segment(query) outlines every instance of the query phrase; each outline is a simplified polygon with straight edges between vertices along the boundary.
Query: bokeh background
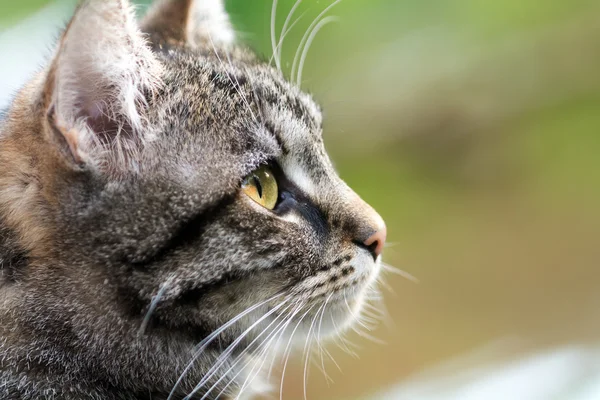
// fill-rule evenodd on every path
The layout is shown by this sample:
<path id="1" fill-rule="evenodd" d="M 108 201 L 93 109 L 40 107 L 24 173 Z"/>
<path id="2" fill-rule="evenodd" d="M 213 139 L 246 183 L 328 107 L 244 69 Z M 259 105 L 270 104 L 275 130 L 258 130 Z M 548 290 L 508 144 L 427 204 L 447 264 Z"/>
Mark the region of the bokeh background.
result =
<path id="1" fill-rule="evenodd" d="M 554 354 L 576 349 L 578 355 L 559 365 L 556 375 L 531 375 L 519 383 L 525 388 L 537 386 L 553 389 L 554 377 L 577 372 L 569 383 L 544 397 L 528 395 L 473 397 L 455 395 L 447 398 L 574 399 L 585 385 L 600 383 L 598 345 L 600 322 L 600 5 L 597 0 L 514 0 L 492 1 L 462 0 L 343 0 L 326 14 L 340 17 L 318 33 L 306 60 L 301 84 L 321 102 L 326 114 L 325 143 L 342 177 L 383 215 L 388 225 L 390 243 L 383 260 L 419 278 L 419 284 L 392 273 L 385 278 L 390 288 L 383 288 L 388 323 L 370 333 L 387 344 L 377 344 L 351 332 L 347 337 L 356 347 L 356 358 L 334 344 L 327 346 L 342 371 L 329 360 L 324 367 L 334 383 L 329 383 L 313 364 L 308 382 L 308 399 L 430 399 L 422 391 L 403 398 L 404 388 L 418 379 L 439 396 L 456 389 L 444 379 L 468 371 L 474 380 L 492 365 L 518 365 L 532 355 L 550 355 L 539 363 L 550 363 Z M 41 64 L 73 8 L 74 1 L 0 0 L 0 100 L 5 106 L 12 92 Z M 268 59 L 271 55 L 270 28 L 271 0 L 229 0 L 226 4 L 239 35 Z M 303 0 L 295 14 L 303 16 L 286 38 L 282 54 L 283 68 L 289 73 L 298 44 L 310 24 L 333 0 Z M 284 399 L 303 399 L 303 363 L 298 355 L 287 369 Z M 295 1 L 279 0 L 277 23 L 278 33 Z M 515 387 L 509 380 L 492 391 L 494 395 Z"/>

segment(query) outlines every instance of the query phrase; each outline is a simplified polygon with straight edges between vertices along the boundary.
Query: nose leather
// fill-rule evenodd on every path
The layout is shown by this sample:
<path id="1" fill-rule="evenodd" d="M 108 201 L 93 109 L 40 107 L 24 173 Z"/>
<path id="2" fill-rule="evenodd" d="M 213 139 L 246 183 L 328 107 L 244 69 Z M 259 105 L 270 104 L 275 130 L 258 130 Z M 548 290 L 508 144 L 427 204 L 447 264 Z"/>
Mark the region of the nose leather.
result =
<path id="1" fill-rule="evenodd" d="M 375 259 L 382 254 L 385 243 L 387 235 L 387 229 L 385 225 L 384 225 L 370 236 L 363 242 L 366 247 L 373 253 Z"/>

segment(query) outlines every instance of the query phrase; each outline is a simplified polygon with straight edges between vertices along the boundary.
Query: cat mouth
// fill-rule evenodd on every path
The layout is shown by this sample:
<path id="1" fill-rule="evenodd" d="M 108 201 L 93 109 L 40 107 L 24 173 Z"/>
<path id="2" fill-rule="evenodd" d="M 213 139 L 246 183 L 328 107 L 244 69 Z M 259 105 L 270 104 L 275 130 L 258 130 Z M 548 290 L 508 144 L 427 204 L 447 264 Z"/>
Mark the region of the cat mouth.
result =
<path id="1" fill-rule="evenodd" d="M 357 322 L 362 324 L 364 304 L 378 296 L 376 281 L 379 271 L 379 266 L 372 265 L 365 268 L 369 273 L 360 273 L 352 266 L 353 274 L 341 279 L 332 279 L 336 276 L 340 277 L 339 273 L 331 275 L 326 279 L 313 285 L 312 290 L 307 291 L 306 304 L 303 308 L 302 312 L 298 312 L 292 317 L 302 329 L 296 334 L 305 340 L 307 335 L 313 335 L 312 330 L 319 329 L 319 339 L 341 334 L 349 329 Z M 314 327 L 318 323 L 318 328 Z"/>

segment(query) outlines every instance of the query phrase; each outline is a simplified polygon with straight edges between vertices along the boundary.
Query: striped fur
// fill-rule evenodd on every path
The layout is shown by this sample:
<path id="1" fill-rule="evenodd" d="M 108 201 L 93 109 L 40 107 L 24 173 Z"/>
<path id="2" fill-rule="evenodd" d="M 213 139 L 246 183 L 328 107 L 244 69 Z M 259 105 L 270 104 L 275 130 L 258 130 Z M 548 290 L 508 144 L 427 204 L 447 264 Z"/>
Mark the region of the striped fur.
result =
<path id="1" fill-rule="evenodd" d="M 251 344 L 268 322 L 287 320 L 299 339 L 310 335 L 310 323 L 320 315 L 323 337 L 350 326 L 357 317 L 362 301 L 371 291 L 379 270 L 379 260 L 361 243 L 384 224 L 380 217 L 337 176 L 323 146 L 321 111 L 312 98 L 242 46 L 233 42 L 234 36 L 221 2 L 213 0 L 160 1 L 138 27 L 126 0 L 89 0 L 79 7 L 61 39 L 51 64 L 20 91 L 0 127 L 0 399 L 150 399 L 183 398 L 205 379 L 193 397 L 216 399 L 219 392 L 235 396 L 243 387 L 249 372 L 234 363 L 245 349 L 250 360 L 261 359 Z M 263 209 L 239 192 L 243 177 L 264 163 L 276 170 L 282 193 L 282 206 L 274 211 Z M 197 344 L 236 315 L 244 316 L 205 347 L 182 376 Z M 292 329 L 280 331 L 284 344 Z M 236 342 L 249 326 L 258 327 Z M 229 355 L 223 348 L 235 344 Z"/>

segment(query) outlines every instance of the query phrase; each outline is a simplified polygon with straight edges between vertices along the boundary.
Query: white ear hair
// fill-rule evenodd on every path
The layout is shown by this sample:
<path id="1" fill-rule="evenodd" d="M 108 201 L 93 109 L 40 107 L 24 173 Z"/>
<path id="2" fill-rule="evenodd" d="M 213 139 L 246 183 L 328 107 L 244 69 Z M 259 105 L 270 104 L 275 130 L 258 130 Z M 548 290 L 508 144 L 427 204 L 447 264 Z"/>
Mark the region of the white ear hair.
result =
<path id="1" fill-rule="evenodd" d="M 103 141 L 112 145 L 126 129 L 128 138 L 144 141 L 144 109 L 147 95 L 155 91 L 160 84 L 161 66 L 152 53 L 137 25 L 132 7 L 126 0 L 88 0 L 79 7 L 61 40 L 54 63 L 53 73 L 49 76 L 55 80 L 50 83 L 54 115 L 62 133 L 65 129 L 71 133 L 65 136 L 73 152 L 86 152 L 96 143 Z M 73 154 L 77 158 L 83 154 Z"/>
<path id="2" fill-rule="evenodd" d="M 182 43 L 195 47 L 206 46 L 212 43 L 216 46 L 227 46 L 234 42 L 235 35 L 225 8 L 223 0 L 158 0 L 149 11 L 142 24 L 143 29 L 153 35 L 157 35 L 159 39 L 169 42 Z"/>
<path id="3" fill-rule="evenodd" d="M 229 17 L 225 9 L 223 0 L 193 0 L 190 12 L 190 21 L 188 24 L 188 37 L 192 40 L 205 40 L 209 37 L 216 44 L 228 45 L 234 41 L 235 37 L 234 32 L 230 23 Z"/>

